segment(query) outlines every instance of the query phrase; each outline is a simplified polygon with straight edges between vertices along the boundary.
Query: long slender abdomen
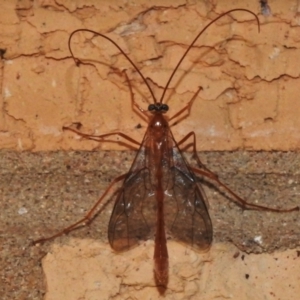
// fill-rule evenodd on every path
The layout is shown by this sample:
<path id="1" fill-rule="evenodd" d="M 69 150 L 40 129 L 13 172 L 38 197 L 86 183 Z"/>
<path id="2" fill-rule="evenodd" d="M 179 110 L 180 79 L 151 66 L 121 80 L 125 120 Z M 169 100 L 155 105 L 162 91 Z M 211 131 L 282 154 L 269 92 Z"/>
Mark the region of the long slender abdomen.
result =
<path id="1" fill-rule="evenodd" d="M 159 284 L 166 285 L 168 280 L 168 269 L 169 265 L 168 258 L 168 252 L 167 248 L 164 221 L 164 205 L 163 201 L 164 201 L 162 190 L 157 192 L 157 224 L 155 240 L 154 263 L 154 269 L 156 278 Z"/>

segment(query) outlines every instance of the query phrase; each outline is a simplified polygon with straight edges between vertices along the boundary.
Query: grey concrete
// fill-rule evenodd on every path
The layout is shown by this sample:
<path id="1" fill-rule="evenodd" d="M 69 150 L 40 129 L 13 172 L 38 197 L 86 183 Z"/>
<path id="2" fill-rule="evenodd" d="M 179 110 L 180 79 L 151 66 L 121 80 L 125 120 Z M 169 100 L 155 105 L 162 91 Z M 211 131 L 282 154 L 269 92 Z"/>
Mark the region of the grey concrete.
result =
<path id="1" fill-rule="evenodd" d="M 112 180 L 117 176 L 127 172 L 134 157 L 134 152 L 53 152 L 35 153 L 0 151 L 0 188 L 1 192 L 0 203 L 0 242 L 1 276 L 0 299 L 42 299 L 45 291 L 41 266 L 41 259 L 47 252 L 51 243 L 65 243 L 69 237 L 61 237 L 40 246 L 31 246 L 30 242 L 40 237 L 50 235 L 80 219 L 90 209 Z M 300 154 L 292 152 L 210 152 L 199 154 L 202 162 L 236 193 L 250 202 L 274 208 L 289 208 L 300 205 Z M 243 251 L 250 253 L 270 252 L 281 249 L 300 247 L 300 212 L 283 213 L 243 210 L 233 202 L 223 190 L 212 182 L 203 186 L 210 206 L 209 211 L 212 219 L 214 231 L 214 241 L 231 241 Z M 113 203 L 108 200 L 90 226 L 74 231 L 69 235 L 77 237 L 107 240 L 107 226 Z"/>

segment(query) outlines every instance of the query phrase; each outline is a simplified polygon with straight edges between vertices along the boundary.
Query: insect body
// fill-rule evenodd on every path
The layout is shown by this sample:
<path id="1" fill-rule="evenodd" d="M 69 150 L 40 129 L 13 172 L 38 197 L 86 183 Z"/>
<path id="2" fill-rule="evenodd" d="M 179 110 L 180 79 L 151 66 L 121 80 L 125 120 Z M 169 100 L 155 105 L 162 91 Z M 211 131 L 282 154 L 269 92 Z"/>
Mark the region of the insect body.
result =
<path id="1" fill-rule="evenodd" d="M 151 239 L 155 234 L 155 249 L 154 256 L 156 277 L 160 283 L 165 283 L 168 277 L 168 253 L 166 243 L 166 231 L 174 239 L 191 245 L 202 250 L 206 249 L 210 246 L 212 239 L 212 224 L 201 192 L 196 182 L 196 177 L 188 167 L 171 132 L 168 122 L 163 115 L 168 109 L 167 105 L 159 104 L 149 106 L 149 110 L 153 113 L 140 148 L 118 196 L 110 221 L 108 232 L 109 240 L 112 248 L 118 251 L 126 250 L 137 244 L 142 240 Z"/>
<path id="2" fill-rule="evenodd" d="M 82 62 L 74 56 L 70 46 L 71 37 L 78 31 L 88 32 L 101 36 L 115 45 L 128 60 L 139 74 L 147 86 L 153 98 L 154 103 L 149 105 L 147 113 L 134 102 L 132 87 L 129 85 L 133 106 L 148 117 L 148 127 L 142 142 L 138 142 L 123 133 L 117 132 L 100 135 L 88 135 L 70 127 L 62 128 L 67 130 L 72 131 L 85 138 L 97 141 L 104 142 L 106 137 L 117 135 L 140 147 L 129 172 L 118 177 L 113 181 L 85 217 L 51 237 L 39 239 L 33 243 L 43 242 L 69 232 L 74 229 L 91 221 L 98 206 L 116 182 L 123 181 L 122 187 L 118 191 L 113 212 L 109 223 L 108 236 L 111 247 L 117 251 L 124 251 L 138 245 L 140 241 L 146 240 L 155 236 L 154 267 L 156 278 L 159 284 L 166 285 L 168 280 L 168 263 L 167 236 L 201 250 L 205 250 L 210 247 L 213 235 L 212 225 L 204 199 L 204 194 L 197 182 L 196 174 L 210 179 L 226 190 L 229 195 L 244 208 L 260 209 L 276 212 L 287 212 L 299 210 L 298 206 L 291 209 L 276 209 L 248 203 L 220 181 L 216 175 L 210 171 L 201 163 L 196 151 L 195 135 L 192 131 L 180 141 L 176 142 L 170 129 L 169 122 L 190 110 L 192 103 L 202 88 L 199 89 L 187 105 L 168 120 L 164 115 L 168 109 L 167 105 L 163 103 L 164 96 L 174 75 L 184 58 L 193 46 L 201 34 L 214 22 L 226 14 L 235 11 L 245 11 L 253 15 L 259 25 L 258 17 L 250 11 L 243 9 L 234 9 L 223 14 L 212 21 L 197 35 L 180 60 L 173 71 L 164 89 L 161 99 L 157 101 L 145 77 L 122 49 L 112 40 L 104 35 L 88 29 L 80 29 L 73 32 L 69 39 L 69 49 L 77 65 Z M 179 147 L 190 138 L 193 138 L 193 153 L 199 168 L 190 167 L 183 157 Z M 125 71 L 124 73 L 128 83 L 130 82 Z"/>

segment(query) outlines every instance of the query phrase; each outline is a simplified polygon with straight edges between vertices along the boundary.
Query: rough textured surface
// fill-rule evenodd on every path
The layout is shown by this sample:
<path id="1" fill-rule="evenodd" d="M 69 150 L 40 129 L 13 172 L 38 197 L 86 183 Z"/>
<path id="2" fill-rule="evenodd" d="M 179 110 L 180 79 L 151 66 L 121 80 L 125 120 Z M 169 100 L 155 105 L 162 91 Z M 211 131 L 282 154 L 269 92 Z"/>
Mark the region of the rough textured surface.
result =
<path id="1" fill-rule="evenodd" d="M 168 78 L 184 51 L 199 31 L 211 20 L 221 13 L 234 8 L 247 8 L 258 14 L 261 24 L 261 32 L 257 34 L 257 27 L 251 14 L 237 12 L 215 23 L 199 40 L 179 69 L 165 100 L 170 106 L 170 116 L 182 109 L 200 85 L 202 90 L 194 102 L 190 115 L 172 128 L 177 141 L 193 129 L 196 133 L 198 150 L 235 150 L 240 149 L 297 151 L 300 145 L 299 132 L 300 119 L 299 92 L 299 42 L 300 6 L 297 0 L 280 1 L 268 0 L 268 7 L 261 8 L 260 1 L 192 1 L 163 1 L 36 0 L 3 0 L 0 4 L 0 148 L 14 151 L 0 151 L 1 196 L 0 203 L 0 259 L 1 265 L 0 298 L 5 300 L 18 299 L 42 299 L 46 290 L 41 264 L 52 242 L 35 248 L 29 245 L 31 240 L 54 233 L 82 217 L 90 208 L 114 177 L 128 170 L 135 154 L 128 152 L 42 152 L 38 151 L 123 149 L 119 143 L 98 143 L 79 139 L 74 134 L 62 131 L 62 126 L 80 121 L 84 132 L 99 134 L 119 130 L 140 141 L 147 125 L 131 108 L 130 95 L 125 78 L 115 71 L 126 69 L 133 87 L 137 103 L 145 109 L 152 100 L 142 80 L 116 48 L 102 39 L 88 34 L 77 34 L 72 41 L 72 48 L 76 56 L 87 63 L 77 68 L 70 56 L 67 44 L 70 33 L 77 28 L 89 28 L 103 33 L 114 39 L 133 60 L 149 80 L 156 96 L 160 96 Z M 251 202 L 272 207 L 285 208 L 299 205 L 299 154 L 295 152 L 234 152 L 201 152 L 201 160 L 237 193 Z M 213 223 L 215 243 L 230 241 L 242 251 L 249 253 L 269 252 L 276 258 L 275 250 L 295 251 L 299 245 L 300 222 L 298 213 L 279 214 L 267 212 L 244 211 L 229 201 L 217 186 L 205 185 Z M 72 232 L 72 237 L 97 239 L 106 243 L 107 224 L 113 203 L 111 202 L 102 208 L 100 214 L 89 227 Z M 260 282 L 248 286 L 251 292 L 257 292 L 264 285 L 272 284 L 271 299 L 273 294 L 280 295 L 280 286 L 267 275 Z M 286 271 L 294 271 L 287 260 L 279 266 Z M 297 271 L 284 280 L 284 284 L 298 279 Z M 139 296 L 138 286 L 124 291 Z M 262 268 L 264 275 L 277 269 Z M 66 242 L 68 238 L 62 237 L 52 243 Z M 203 293 L 214 287 L 200 286 Z M 289 251 L 284 256 L 295 259 Z M 228 293 L 220 292 L 215 298 Z M 229 292 L 233 285 L 228 283 Z"/>
<path id="2" fill-rule="evenodd" d="M 186 48 L 204 25 L 221 13 L 234 8 L 247 8 L 258 14 L 261 25 L 260 34 L 253 16 L 244 12 L 235 12 L 212 25 L 202 36 L 179 68 L 165 100 L 170 106 L 170 117 L 189 101 L 200 85 L 202 89 L 194 104 L 190 116 L 178 125 L 175 133 L 178 139 L 191 130 L 196 132 L 199 150 L 235 150 L 240 148 L 258 150 L 290 150 L 299 148 L 300 107 L 298 103 L 299 71 L 295 64 L 300 58 L 299 19 L 299 7 L 296 0 L 280 1 L 268 1 L 270 10 L 262 15 L 259 1 L 137 1 L 113 1 L 57 1 L 52 0 L 32 2 L 28 0 L 18 1 L 1 1 L 0 22 L 0 48 L 6 50 L 2 61 L 0 131 L 0 148 L 24 150 L 91 149 L 99 146 L 94 143 L 81 143 L 62 132 L 62 126 L 81 121 L 85 132 L 102 133 L 119 129 L 140 141 L 143 132 L 135 128 L 140 122 L 144 129 L 146 125 L 131 109 L 130 96 L 125 78 L 114 71 L 126 69 L 133 87 L 137 103 L 145 109 L 152 98 L 138 74 L 114 46 L 102 38 L 86 34 L 76 34 L 72 40 L 72 49 L 75 55 L 87 64 L 76 67 L 68 48 L 68 38 L 72 31 L 79 28 L 93 29 L 107 35 L 119 44 L 138 66 L 153 88 L 156 98 L 160 96 L 168 78 Z M 120 148 L 117 144 L 101 144 L 103 149 Z"/>
<path id="3" fill-rule="evenodd" d="M 117 255 L 113 253 L 107 244 L 88 240 L 71 240 L 68 245 L 60 246 L 55 245 L 43 260 L 43 265 L 46 275 L 49 291 L 45 300 L 51 300 L 62 299 L 66 300 L 81 299 L 134 299 L 138 300 L 163 299 L 181 300 L 186 299 L 201 299 L 205 300 L 218 299 L 281 299 L 298 300 L 300 291 L 298 270 L 300 266 L 300 260 L 297 251 L 291 250 L 271 254 L 254 255 L 245 255 L 232 245 L 219 243 L 212 246 L 209 252 L 200 254 L 173 242 L 168 243 L 169 252 L 171 256 L 168 289 L 158 289 L 155 285 L 152 268 L 153 242 L 148 242 L 129 252 Z"/>
<path id="4" fill-rule="evenodd" d="M 0 210 L 1 278 L 0 291 L 1 299 L 41 299 L 46 290 L 41 267 L 41 260 L 53 244 L 68 244 L 68 237 L 62 237 L 39 246 L 31 246 L 30 242 L 35 239 L 53 234 L 80 219 L 93 205 L 106 188 L 113 178 L 127 171 L 134 157 L 134 152 L 105 151 L 85 152 L 22 152 L 2 151 L 0 163 L 0 189 L 1 193 Z M 220 179 L 241 196 L 250 202 L 276 208 L 290 208 L 299 204 L 300 159 L 298 154 L 291 152 L 204 152 L 199 154 L 203 163 L 219 175 Z M 231 242 L 245 253 L 272 253 L 277 250 L 299 249 L 300 233 L 299 212 L 287 213 L 276 213 L 261 211 L 244 211 L 228 199 L 217 186 L 203 185 L 210 206 L 209 212 L 212 219 L 214 231 L 214 243 Z M 99 208 L 100 212 L 90 226 L 71 232 L 70 237 L 90 238 L 107 244 L 107 227 L 113 203 L 109 198 Z M 263 272 L 268 274 L 274 269 L 268 269 Z M 142 251 L 144 247 L 138 247 L 136 251 Z M 152 257 L 153 246 L 148 254 Z M 51 274 L 46 278 L 51 281 Z M 201 291 L 208 288 L 201 286 Z M 131 292 L 136 296 L 136 289 Z M 290 267 L 284 264 L 283 269 Z M 147 267 L 144 272 L 149 273 Z M 232 284 L 228 284 L 229 291 Z M 90 242 L 86 243 L 88 249 Z"/>

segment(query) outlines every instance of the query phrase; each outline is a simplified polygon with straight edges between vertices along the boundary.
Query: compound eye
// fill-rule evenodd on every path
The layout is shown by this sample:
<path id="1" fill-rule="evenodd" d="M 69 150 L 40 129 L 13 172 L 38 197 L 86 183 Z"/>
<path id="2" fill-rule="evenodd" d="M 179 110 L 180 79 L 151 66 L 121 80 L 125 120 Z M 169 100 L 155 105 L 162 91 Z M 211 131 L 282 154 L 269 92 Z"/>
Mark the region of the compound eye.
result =
<path id="1" fill-rule="evenodd" d="M 148 107 L 148 111 L 152 111 L 156 110 L 156 108 L 155 104 L 150 104 Z"/>
<path id="2" fill-rule="evenodd" d="M 165 112 L 169 110 L 169 108 L 167 104 L 162 104 L 160 110 L 165 111 Z"/>

